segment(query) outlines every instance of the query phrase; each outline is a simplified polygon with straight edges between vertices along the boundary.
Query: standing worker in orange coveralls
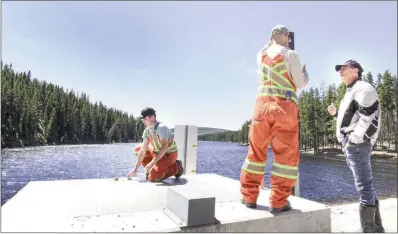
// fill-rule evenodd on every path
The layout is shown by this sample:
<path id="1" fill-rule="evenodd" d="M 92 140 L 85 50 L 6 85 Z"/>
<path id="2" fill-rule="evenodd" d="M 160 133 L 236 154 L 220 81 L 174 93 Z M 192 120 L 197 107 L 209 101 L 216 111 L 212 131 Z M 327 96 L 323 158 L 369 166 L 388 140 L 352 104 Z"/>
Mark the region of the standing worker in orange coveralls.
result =
<path id="1" fill-rule="evenodd" d="M 259 187 L 264 177 L 264 173 L 266 165 L 268 147 L 272 139 L 272 147 L 274 154 L 274 161 L 271 175 L 270 212 L 275 214 L 292 209 L 287 199 L 296 182 L 298 172 L 299 156 L 299 144 L 298 140 L 299 126 L 297 99 L 296 92 L 298 88 L 304 88 L 308 82 L 308 74 L 306 71 L 306 66 L 301 67 L 299 56 L 295 51 L 288 48 L 289 42 L 289 31 L 285 26 L 277 25 L 271 30 L 271 40 L 258 54 L 257 58 L 260 74 L 260 83 L 255 104 L 251 127 L 249 133 L 249 147 L 247 156 L 242 167 L 240 179 L 241 183 L 242 202 L 249 208 L 255 208 L 259 194 Z"/>
<path id="2" fill-rule="evenodd" d="M 133 170 L 127 175 L 130 177 L 135 175 L 139 166 L 142 165 L 145 169 L 149 181 L 154 182 L 159 182 L 172 176 L 179 178 L 183 172 L 182 162 L 178 159 L 178 151 L 174 136 L 168 127 L 156 120 L 156 113 L 153 108 L 147 107 L 142 110 L 139 118 L 142 119 L 146 127 L 143 133 L 143 144 L 135 147 L 134 152 L 138 152 L 136 164 Z"/>

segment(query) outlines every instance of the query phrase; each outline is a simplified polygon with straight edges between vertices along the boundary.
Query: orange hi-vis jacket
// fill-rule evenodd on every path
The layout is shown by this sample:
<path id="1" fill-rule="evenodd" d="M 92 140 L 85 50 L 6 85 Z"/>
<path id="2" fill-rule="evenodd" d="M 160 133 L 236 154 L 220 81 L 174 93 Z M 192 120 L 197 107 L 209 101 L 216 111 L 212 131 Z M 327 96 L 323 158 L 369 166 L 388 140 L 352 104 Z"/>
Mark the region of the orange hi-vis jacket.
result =
<path id="1" fill-rule="evenodd" d="M 297 88 L 292 79 L 286 67 L 285 57 L 283 52 L 286 52 L 283 50 L 272 59 L 264 52 L 262 57 L 261 62 L 262 69 L 260 75 L 261 79 L 257 97 L 261 97 L 268 96 L 286 99 L 297 102 L 297 96 L 296 94 Z"/>

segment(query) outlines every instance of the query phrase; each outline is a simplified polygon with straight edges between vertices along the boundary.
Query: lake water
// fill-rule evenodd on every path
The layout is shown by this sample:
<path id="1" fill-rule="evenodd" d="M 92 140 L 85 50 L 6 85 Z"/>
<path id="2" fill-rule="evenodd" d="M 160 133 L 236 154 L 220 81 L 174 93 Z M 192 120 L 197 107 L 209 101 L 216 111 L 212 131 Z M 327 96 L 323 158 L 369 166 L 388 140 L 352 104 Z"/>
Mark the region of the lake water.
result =
<path id="1" fill-rule="evenodd" d="M 39 147 L 20 149 L 10 149 L 2 150 L 2 176 L 1 205 L 5 203 L 30 181 L 49 180 L 82 179 L 125 177 L 132 168 L 135 161 L 132 151 L 136 143 L 128 144 L 56 146 Z M 358 201 L 358 196 L 354 184 L 351 172 L 342 158 L 333 158 L 301 157 L 300 172 L 300 189 L 301 197 L 329 204 Z M 240 170 L 247 152 L 247 147 L 233 143 L 213 142 L 198 142 L 197 173 L 213 173 L 239 180 Z M 372 162 L 375 185 L 379 197 L 397 197 L 397 166 L 396 161 L 388 161 L 379 160 Z M 269 154 L 265 179 L 265 186 L 269 188 L 269 177 L 273 158 L 271 150 Z"/>

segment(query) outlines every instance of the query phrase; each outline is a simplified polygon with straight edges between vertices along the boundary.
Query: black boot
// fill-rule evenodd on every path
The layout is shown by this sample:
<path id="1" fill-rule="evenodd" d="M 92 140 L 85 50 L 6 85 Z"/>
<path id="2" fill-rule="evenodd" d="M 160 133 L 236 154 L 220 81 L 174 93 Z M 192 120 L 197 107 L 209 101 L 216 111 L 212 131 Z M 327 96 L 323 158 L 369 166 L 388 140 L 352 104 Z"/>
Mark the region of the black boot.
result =
<path id="1" fill-rule="evenodd" d="M 379 202 L 377 199 L 375 205 L 376 207 L 375 217 L 374 219 L 376 227 L 375 232 L 378 233 L 385 233 L 384 226 L 383 228 L 382 221 L 380 213 Z"/>
<path id="2" fill-rule="evenodd" d="M 247 208 L 256 209 L 257 205 L 256 203 L 247 203 L 242 197 L 241 202 L 241 203 L 245 205 Z"/>
<path id="3" fill-rule="evenodd" d="M 375 219 L 376 207 L 374 206 L 366 206 L 360 205 L 359 210 L 360 217 L 361 231 L 364 233 L 375 233 L 376 231 Z"/>
<path id="4" fill-rule="evenodd" d="M 274 208 L 270 207 L 270 213 L 275 214 L 273 215 L 277 214 L 287 211 L 291 210 L 292 208 L 289 201 L 287 201 L 287 202 L 283 207 L 279 208 Z"/>
<path id="5" fill-rule="evenodd" d="M 177 178 L 177 179 L 181 177 L 184 171 L 182 164 L 182 161 L 180 160 L 176 160 L 176 165 L 179 171 L 179 173 L 174 176 Z"/>

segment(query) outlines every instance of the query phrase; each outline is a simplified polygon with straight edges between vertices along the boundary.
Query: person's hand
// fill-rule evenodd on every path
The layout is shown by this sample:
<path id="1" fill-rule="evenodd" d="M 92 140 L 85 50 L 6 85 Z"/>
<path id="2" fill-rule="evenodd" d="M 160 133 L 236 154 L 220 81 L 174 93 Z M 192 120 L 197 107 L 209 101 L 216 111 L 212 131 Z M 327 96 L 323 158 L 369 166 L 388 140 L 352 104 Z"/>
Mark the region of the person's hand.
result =
<path id="1" fill-rule="evenodd" d="M 152 161 L 146 165 L 145 169 L 146 173 L 150 173 L 149 172 L 155 164 L 154 161 Z"/>
<path id="2" fill-rule="evenodd" d="M 137 169 L 134 168 L 133 170 L 128 173 L 128 177 L 132 177 L 135 176 Z"/>
<path id="3" fill-rule="evenodd" d="M 330 115 L 334 116 L 336 113 L 336 108 L 332 102 L 331 105 L 328 106 L 327 109 Z"/>
<path id="4" fill-rule="evenodd" d="M 305 64 L 302 69 L 303 73 L 307 72 L 306 71 L 306 64 Z"/>

